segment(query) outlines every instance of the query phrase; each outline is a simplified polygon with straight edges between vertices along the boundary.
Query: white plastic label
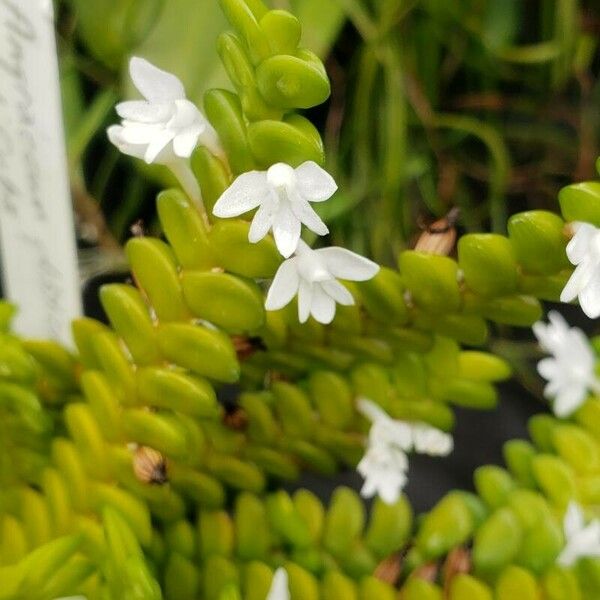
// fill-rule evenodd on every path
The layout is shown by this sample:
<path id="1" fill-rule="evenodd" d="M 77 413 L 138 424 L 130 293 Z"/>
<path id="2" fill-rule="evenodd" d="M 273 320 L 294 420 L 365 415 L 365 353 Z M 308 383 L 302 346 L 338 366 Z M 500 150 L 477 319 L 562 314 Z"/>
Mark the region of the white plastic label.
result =
<path id="1" fill-rule="evenodd" d="M 14 331 L 28 337 L 40 337 L 53 339 L 71 345 L 70 321 L 81 313 L 81 301 L 72 210 L 67 173 L 65 144 L 62 123 L 59 80 L 51 0 L 0 0 L 0 239 L 1 269 L 5 296 L 19 306 Z"/>

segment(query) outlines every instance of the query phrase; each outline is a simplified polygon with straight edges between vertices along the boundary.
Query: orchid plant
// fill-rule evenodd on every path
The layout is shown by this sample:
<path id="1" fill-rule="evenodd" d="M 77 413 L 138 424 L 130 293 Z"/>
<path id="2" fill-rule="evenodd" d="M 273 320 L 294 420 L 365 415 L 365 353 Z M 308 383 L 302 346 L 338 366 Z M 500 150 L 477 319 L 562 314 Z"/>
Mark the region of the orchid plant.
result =
<path id="1" fill-rule="evenodd" d="M 122 122 L 107 133 L 122 151 L 148 163 L 166 164 L 179 178 L 181 187 L 162 192 L 156 202 L 164 239 L 138 235 L 124 248 L 131 267 L 131 283 L 103 285 L 99 295 L 110 326 L 85 318 L 73 323 L 77 357 L 52 342 L 23 340 L 9 332 L 7 308 L 0 303 L 0 571 L 2 600 L 43 600 L 77 594 L 89 600 L 304 600 L 315 598 L 497 600 L 586 600 L 600 597 L 599 527 L 597 513 L 600 464 L 600 400 L 593 348 L 582 333 L 552 311 L 544 324 L 540 300 L 574 299 L 595 315 L 598 187 L 591 185 L 561 195 L 563 218 L 542 210 L 514 215 L 505 234 L 470 233 L 457 238 L 452 215 L 426 228 L 426 242 L 398 253 L 399 270 L 381 266 L 343 247 L 307 244 L 315 236 L 330 236 L 326 222 L 338 185 L 326 170 L 322 139 L 312 123 L 295 111 L 320 104 L 330 95 L 330 83 L 318 57 L 302 47 L 299 22 L 289 12 L 268 9 L 260 0 L 222 0 L 223 11 L 236 30 L 219 37 L 218 48 L 234 90 L 209 90 L 201 111 L 187 100 L 180 80 L 140 58 L 131 59 L 130 74 L 143 99 L 117 105 Z M 532 441 L 510 440 L 504 447 L 506 469 L 493 464 L 476 469 L 473 492 L 453 490 L 417 519 L 404 493 L 412 452 L 443 458 L 453 450 L 453 405 L 490 409 L 497 401 L 496 383 L 511 376 L 508 362 L 484 349 L 493 323 L 532 328 L 547 356 L 538 366 L 556 415 L 537 415 L 528 422 Z M 308 489 L 287 491 L 306 469 L 327 477 L 342 469 L 357 470 L 364 480 L 361 493 L 341 486 L 326 503 Z"/>

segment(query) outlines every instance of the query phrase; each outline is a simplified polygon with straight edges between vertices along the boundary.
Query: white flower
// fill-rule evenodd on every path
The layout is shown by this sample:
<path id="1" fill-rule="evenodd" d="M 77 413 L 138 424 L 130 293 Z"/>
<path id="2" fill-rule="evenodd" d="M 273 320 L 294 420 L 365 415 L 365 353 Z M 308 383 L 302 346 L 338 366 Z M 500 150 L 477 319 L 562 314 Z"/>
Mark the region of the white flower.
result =
<path id="1" fill-rule="evenodd" d="M 290 594 L 288 584 L 288 578 L 287 571 L 283 568 L 280 567 L 275 571 L 270 589 L 267 596 L 266 600 L 290 600 Z"/>
<path id="2" fill-rule="evenodd" d="M 300 239 L 295 256 L 283 262 L 276 273 L 266 299 L 265 306 L 267 310 L 279 310 L 288 304 L 298 294 L 298 315 L 301 323 L 306 322 L 311 314 L 320 323 L 329 324 L 335 316 L 336 302 L 342 305 L 354 305 L 354 299 L 347 289 L 337 278 L 355 281 L 364 281 L 373 277 L 379 271 L 379 265 L 346 249 L 335 247 L 331 247 L 313 250 Z"/>
<path id="3" fill-rule="evenodd" d="M 546 324 L 540 321 L 535 323 L 532 328 L 542 350 L 552 354 L 560 353 L 568 343 L 571 329 L 569 325 L 561 314 L 556 311 L 549 311 L 548 316 L 549 323 Z"/>
<path id="4" fill-rule="evenodd" d="M 369 444 L 366 452 L 356 469 L 365 480 L 360 494 L 367 499 L 377 495 L 387 504 L 392 504 L 398 501 L 402 490 L 407 482 L 408 459 L 405 453 L 400 449 L 391 445 L 379 444 Z"/>
<path id="5" fill-rule="evenodd" d="M 413 451 L 434 456 L 448 455 L 453 450 L 453 440 L 450 435 L 423 423 L 412 424 L 391 418 L 384 410 L 375 403 L 365 398 L 357 400 L 358 410 L 372 422 L 369 434 L 367 449 L 357 468 L 358 472 L 366 480 L 360 493 L 365 497 L 371 497 L 377 494 L 386 503 L 394 503 L 399 499 L 401 492 L 407 481 L 408 461 L 406 452 Z"/>
<path id="6" fill-rule="evenodd" d="M 222 195 L 213 207 L 213 214 L 218 217 L 226 218 L 238 216 L 258 207 L 249 231 L 249 241 L 255 243 L 263 239 L 272 228 L 277 248 L 286 259 L 293 254 L 299 243 L 302 223 L 318 235 L 326 235 L 329 230 L 311 206 L 310 202 L 321 202 L 330 198 L 338 188 L 331 176 L 314 162 L 307 161 L 295 169 L 284 163 L 276 163 L 266 171 L 253 171 L 240 175 Z"/>
<path id="7" fill-rule="evenodd" d="M 569 504 L 565 513 L 563 525 L 565 539 L 566 543 L 564 548 L 557 559 L 557 563 L 562 566 L 567 567 L 573 566 L 580 558 L 596 558 L 600 557 L 600 521 L 594 519 L 586 526 L 584 520 L 584 515 L 580 506 L 572 500 Z"/>
<path id="8" fill-rule="evenodd" d="M 223 155 L 216 132 L 207 120 L 193 103 L 186 99 L 183 85 L 177 77 L 156 67 L 144 59 L 134 56 L 129 63 L 130 75 L 134 84 L 145 99 L 121 102 L 115 108 L 122 120 L 121 124 L 110 126 L 107 131 L 110 141 L 123 153 L 143 160 L 147 163 L 154 163 L 166 165 L 171 169 L 189 195 L 196 201 L 200 201 L 200 191 L 196 180 L 187 161 L 199 142 L 219 157 Z"/>
<path id="9" fill-rule="evenodd" d="M 533 326 L 533 331 L 543 349 L 552 354 L 552 357 L 542 359 L 537 365 L 538 373 L 548 381 L 543 394 L 553 400 L 553 410 L 558 417 L 567 417 L 579 408 L 588 396 L 589 390 L 600 392 L 600 381 L 595 374 L 595 365 L 596 359 L 592 348 L 585 334 L 578 328 L 569 326 L 562 316 L 557 311 L 551 311 L 548 316 L 550 323 L 537 322 Z"/>
<path id="10" fill-rule="evenodd" d="M 584 313 L 590 318 L 596 318 L 600 316 L 600 230 L 592 225 L 587 223 L 576 222 L 572 224 L 575 234 L 568 244 L 566 249 L 567 255 L 571 263 L 576 266 L 574 271 L 562 292 L 560 298 L 561 302 L 570 302 L 577 298 Z"/>
<path id="11" fill-rule="evenodd" d="M 171 162 L 177 158 L 189 158 L 199 141 L 218 154 L 220 149 L 215 131 L 193 103 L 186 99 L 183 85 L 177 77 L 156 67 L 144 59 L 134 56 L 130 62 L 129 68 L 132 81 L 145 99 L 121 102 L 116 107 L 116 111 L 123 120 L 121 125 L 113 125 L 108 130 L 109 139 L 123 152 L 138 158 L 142 158 L 148 163 L 156 162 L 163 164 Z"/>

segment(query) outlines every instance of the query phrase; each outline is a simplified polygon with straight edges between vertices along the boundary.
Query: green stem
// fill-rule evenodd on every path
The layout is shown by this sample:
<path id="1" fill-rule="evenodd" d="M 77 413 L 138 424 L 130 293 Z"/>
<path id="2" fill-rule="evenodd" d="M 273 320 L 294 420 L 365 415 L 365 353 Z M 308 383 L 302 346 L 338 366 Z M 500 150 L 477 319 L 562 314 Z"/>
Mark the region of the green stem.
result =
<path id="1" fill-rule="evenodd" d="M 111 88 L 107 88 L 96 96 L 91 106 L 85 112 L 69 139 L 67 144 L 69 161 L 69 168 L 71 172 L 76 168 L 80 161 L 83 154 L 91 141 L 103 124 L 107 116 L 112 109 L 117 99 L 117 92 Z"/>
<path id="2" fill-rule="evenodd" d="M 505 196 L 510 170 L 510 156 L 501 136 L 493 126 L 483 123 L 477 119 L 469 116 L 449 114 L 439 114 L 434 117 L 434 125 L 439 128 L 453 129 L 467 133 L 479 139 L 486 147 L 490 155 L 492 166 L 490 179 L 489 202 L 492 230 L 496 232 L 503 232 L 506 226 L 507 214 Z"/>

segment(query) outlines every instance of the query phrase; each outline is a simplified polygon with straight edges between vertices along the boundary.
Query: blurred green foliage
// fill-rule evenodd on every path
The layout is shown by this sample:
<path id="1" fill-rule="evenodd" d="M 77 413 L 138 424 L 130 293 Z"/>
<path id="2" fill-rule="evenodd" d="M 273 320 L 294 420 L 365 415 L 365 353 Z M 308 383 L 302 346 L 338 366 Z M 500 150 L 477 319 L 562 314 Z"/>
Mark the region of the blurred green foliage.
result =
<path id="1" fill-rule="evenodd" d="M 388 263 L 412 241 L 419 220 L 441 216 L 454 206 L 462 208 L 461 224 L 467 231 L 486 228 L 502 232 L 508 213 L 529 208 L 555 208 L 557 190 L 569 180 L 592 178 L 599 144 L 600 58 L 599 50 L 600 8 L 590 0 L 345 0 L 272 0 L 273 7 L 292 9 L 304 25 L 306 44 L 317 50 L 324 59 L 334 87 L 329 105 L 309 115 L 319 124 L 327 145 L 328 166 L 340 185 L 339 195 L 321 207 L 336 243 L 346 245 Z M 154 190 L 138 173 L 140 166 L 117 154 L 104 137 L 104 127 L 116 119 L 111 107 L 117 98 L 134 94 L 125 82 L 127 58 L 135 53 L 180 76 L 191 98 L 199 104 L 206 88 L 225 86 L 224 73 L 214 48 L 216 38 L 225 21 L 215 0 L 60 0 L 59 25 L 67 130 L 74 188 L 83 205 L 98 202 L 117 241 L 123 241 L 131 224 L 142 218 L 150 231 L 155 231 Z"/>

